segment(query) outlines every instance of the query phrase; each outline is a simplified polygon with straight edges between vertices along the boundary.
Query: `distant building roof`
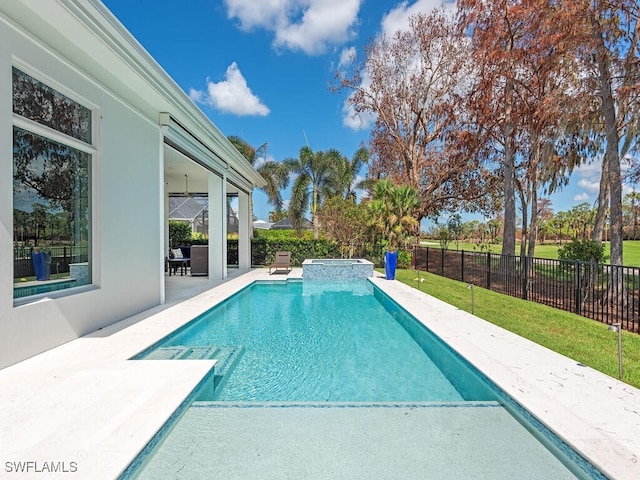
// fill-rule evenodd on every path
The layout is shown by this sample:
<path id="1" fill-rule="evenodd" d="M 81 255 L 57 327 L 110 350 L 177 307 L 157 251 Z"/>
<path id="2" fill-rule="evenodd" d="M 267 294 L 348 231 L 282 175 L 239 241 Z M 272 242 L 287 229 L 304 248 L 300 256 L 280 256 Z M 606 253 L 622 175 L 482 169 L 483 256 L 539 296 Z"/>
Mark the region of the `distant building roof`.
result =
<path id="1" fill-rule="evenodd" d="M 288 229 L 289 230 L 293 229 L 292 221 L 288 217 L 281 220 L 271 225 L 271 229 L 276 230 L 280 229 L 284 230 Z M 312 224 L 308 219 L 303 219 L 303 229 L 312 229 Z"/>
<path id="2" fill-rule="evenodd" d="M 263 229 L 267 230 L 270 229 L 273 224 L 269 222 L 267 222 L 263 220 L 258 220 L 253 222 L 253 227 L 257 229 Z"/>

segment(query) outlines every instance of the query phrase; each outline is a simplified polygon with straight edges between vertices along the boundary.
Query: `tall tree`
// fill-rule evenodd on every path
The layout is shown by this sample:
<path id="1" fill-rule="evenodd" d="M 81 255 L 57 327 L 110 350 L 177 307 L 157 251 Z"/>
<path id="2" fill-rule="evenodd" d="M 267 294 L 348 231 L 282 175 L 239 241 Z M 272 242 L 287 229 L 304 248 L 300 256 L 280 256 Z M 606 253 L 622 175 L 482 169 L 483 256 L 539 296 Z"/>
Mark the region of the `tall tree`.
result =
<path id="1" fill-rule="evenodd" d="M 520 194 L 524 220 L 530 210 L 529 223 L 523 221 L 521 255 L 534 256 L 538 227 L 538 200 L 540 192 L 552 193 L 568 183 L 568 174 L 583 161 L 584 155 L 595 153 L 595 147 L 588 136 L 584 137 L 578 119 L 582 116 L 581 111 L 589 95 L 579 77 L 580 73 L 573 48 L 575 40 L 570 29 L 558 28 L 558 10 L 543 2 L 528 28 L 528 42 L 532 44 L 526 55 L 519 59 L 519 68 L 526 75 L 519 75 L 515 85 L 515 91 L 522 104 L 522 134 L 518 136 L 521 162 L 517 167 L 517 186 Z"/>
<path id="2" fill-rule="evenodd" d="M 523 127 L 525 108 L 523 98 L 531 97 L 531 92 L 523 92 L 531 87 L 531 68 L 527 68 L 545 57 L 544 49 L 545 41 L 539 34 L 543 29 L 545 14 L 549 9 L 543 1 L 522 2 L 509 0 L 487 2 L 481 0 L 459 0 L 459 21 L 462 29 L 470 33 L 472 41 L 472 55 L 480 70 L 475 80 L 474 88 L 468 104 L 480 125 L 487 125 L 487 142 L 495 145 L 498 151 L 502 174 L 504 218 L 502 253 L 507 256 L 515 253 L 516 229 L 516 160 L 524 153 L 518 149 L 526 137 Z M 524 193 L 521 187 L 521 200 L 527 204 Z M 523 203 L 523 215 L 527 210 L 527 205 Z M 536 180 L 530 176 L 528 180 Z"/>
<path id="3" fill-rule="evenodd" d="M 257 149 L 253 147 L 243 139 L 237 136 L 229 136 L 228 139 L 234 146 L 251 164 L 266 181 L 266 186 L 260 188 L 266 193 L 269 203 L 275 207 L 276 212 L 281 212 L 283 208 L 284 204 L 282 192 L 288 185 L 289 178 L 287 168 L 280 162 L 276 162 L 267 158 L 267 154 L 266 143 L 261 146 Z"/>
<path id="4" fill-rule="evenodd" d="M 306 145 L 300 149 L 298 157 L 284 160 L 283 164 L 289 173 L 295 177 L 292 184 L 291 199 L 289 205 L 289 214 L 295 229 L 300 231 L 305 214 L 310 208 L 315 240 L 319 234 L 319 223 L 318 210 L 324 199 L 337 195 L 340 186 L 335 174 L 344 160 L 341 153 L 335 149 L 331 149 L 325 152 L 321 151 L 314 152 Z"/>
<path id="5" fill-rule="evenodd" d="M 567 0 L 567 4 L 575 9 L 576 17 L 582 19 L 583 31 L 583 47 L 578 51 L 582 54 L 588 81 L 594 93 L 592 128 L 601 133 L 605 144 L 596 223 L 592 238 L 601 241 L 604 220 L 607 210 L 607 198 L 610 223 L 610 236 L 611 244 L 610 263 L 621 266 L 623 259 L 622 203 L 622 183 L 621 160 L 631 147 L 637 142 L 640 110 L 640 26 L 638 22 L 640 10 L 636 0 L 597 0 L 593 1 Z"/>
<path id="6" fill-rule="evenodd" d="M 526 37 L 526 25 L 520 17 L 524 12 L 520 11 L 517 4 L 508 0 L 485 2 L 481 0 L 460 0 L 458 3 L 461 27 L 465 30 L 471 32 L 473 57 L 480 69 L 469 104 L 479 119 L 478 123 L 495 126 L 489 131 L 494 134 L 486 139 L 500 145 L 501 155 L 500 159 L 503 181 L 504 221 L 502 255 L 513 255 L 515 251 L 516 227 L 515 172 L 516 157 L 517 111 L 515 86 L 519 72 L 517 68 L 523 50 L 520 42 Z"/>
<path id="7" fill-rule="evenodd" d="M 342 161 L 338 163 L 335 174 L 337 178 L 338 186 L 342 191 L 344 199 L 356 200 L 356 190 L 364 188 L 370 184 L 370 179 L 358 180 L 361 170 L 369 161 L 369 151 L 364 147 L 360 147 L 355 153 L 351 160 L 347 159 L 346 157 L 342 157 Z"/>
<path id="8" fill-rule="evenodd" d="M 382 34 L 367 46 L 365 60 L 345 74 L 338 73 L 338 88 L 352 91 L 348 101 L 356 113 L 372 116 L 376 119 L 371 132 L 370 147 L 372 158 L 370 172 L 373 178 L 387 177 L 397 183 L 411 186 L 420 194 L 421 208 L 416 211 L 417 219 L 436 214 L 456 202 L 466 201 L 468 208 L 477 210 L 485 205 L 486 185 L 490 173 L 479 157 L 457 148 L 458 138 L 465 134 L 459 127 L 465 115 L 459 106 L 468 93 L 471 67 L 468 55 L 468 43 L 466 37 L 457 30 L 454 21 L 440 9 L 427 14 L 418 14 L 410 18 L 408 29 L 398 31 L 391 37 Z"/>

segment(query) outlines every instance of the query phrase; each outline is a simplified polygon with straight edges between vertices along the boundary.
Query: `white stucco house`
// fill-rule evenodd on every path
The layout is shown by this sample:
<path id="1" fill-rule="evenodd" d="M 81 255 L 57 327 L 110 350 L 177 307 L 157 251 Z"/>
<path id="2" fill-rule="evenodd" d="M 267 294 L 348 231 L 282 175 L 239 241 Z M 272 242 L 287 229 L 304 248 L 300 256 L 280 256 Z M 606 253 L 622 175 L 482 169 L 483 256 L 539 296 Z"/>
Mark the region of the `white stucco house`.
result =
<path id="1" fill-rule="evenodd" d="M 0 369 L 164 302 L 165 298 L 164 260 L 168 250 L 168 199 L 171 192 L 183 192 L 186 174 L 193 190 L 209 194 L 209 278 L 226 278 L 226 241 L 227 195 L 238 195 L 239 267 L 250 268 L 250 196 L 254 187 L 265 185 L 262 178 L 206 116 L 99 0 L 13 0 L 0 2 L 0 168 L 0 179 Z M 43 271 L 42 258 L 46 264 L 46 277 L 37 278 Z"/>

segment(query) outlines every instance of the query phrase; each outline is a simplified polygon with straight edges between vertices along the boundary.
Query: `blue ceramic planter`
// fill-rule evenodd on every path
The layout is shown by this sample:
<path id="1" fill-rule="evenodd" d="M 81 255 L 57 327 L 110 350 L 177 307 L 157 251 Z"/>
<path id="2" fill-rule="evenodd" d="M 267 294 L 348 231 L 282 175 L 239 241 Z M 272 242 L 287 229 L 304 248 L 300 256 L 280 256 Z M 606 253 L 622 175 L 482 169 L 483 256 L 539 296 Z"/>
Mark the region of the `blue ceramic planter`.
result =
<path id="1" fill-rule="evenodd" d="M 388 252 L 388 250 L 385 254 L 385 271 L 387 280 L 395 280 L 395 274 L 397 262 L 397 251 Z"/>

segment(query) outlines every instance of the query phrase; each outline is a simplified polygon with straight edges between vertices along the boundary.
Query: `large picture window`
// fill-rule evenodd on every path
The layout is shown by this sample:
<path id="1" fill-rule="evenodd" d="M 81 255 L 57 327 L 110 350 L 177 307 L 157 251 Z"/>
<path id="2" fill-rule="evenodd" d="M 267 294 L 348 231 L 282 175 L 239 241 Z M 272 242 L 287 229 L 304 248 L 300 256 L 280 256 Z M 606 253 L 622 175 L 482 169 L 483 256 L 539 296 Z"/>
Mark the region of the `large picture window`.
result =
<path id="1" fill-rule="evenodd" d="M 91 284 L 91 169 L 94 150 L 92 143 L 92 114 L 91 110 L 15 67 L 13 74 L 13 185 L 14 298 L 23 298 Z"/>

